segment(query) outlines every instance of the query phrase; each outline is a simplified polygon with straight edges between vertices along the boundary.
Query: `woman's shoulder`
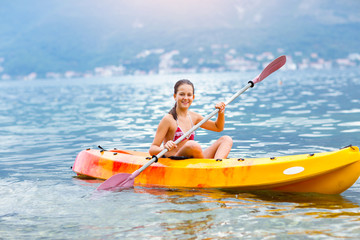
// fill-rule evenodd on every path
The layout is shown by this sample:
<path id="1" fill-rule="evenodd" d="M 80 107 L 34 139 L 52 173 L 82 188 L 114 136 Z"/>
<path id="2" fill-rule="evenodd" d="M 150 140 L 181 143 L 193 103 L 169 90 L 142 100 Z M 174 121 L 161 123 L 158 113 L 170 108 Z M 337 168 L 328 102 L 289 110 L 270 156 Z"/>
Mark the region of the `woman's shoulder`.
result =
<path id="1" fill-rule="evenodd" d="M 167 114 L 162 118 L 162 122 L 170 124 L 176 122 L 176 121 L 171 114 Z"/>
<path id="2" fill-rule="evenodd" d="M 190 116 L 191 118 L 194 122 L 198 122 L 202 120 L 203 118 L 203 116 L 198 113 L 191 111 L 189 111 Z"/>

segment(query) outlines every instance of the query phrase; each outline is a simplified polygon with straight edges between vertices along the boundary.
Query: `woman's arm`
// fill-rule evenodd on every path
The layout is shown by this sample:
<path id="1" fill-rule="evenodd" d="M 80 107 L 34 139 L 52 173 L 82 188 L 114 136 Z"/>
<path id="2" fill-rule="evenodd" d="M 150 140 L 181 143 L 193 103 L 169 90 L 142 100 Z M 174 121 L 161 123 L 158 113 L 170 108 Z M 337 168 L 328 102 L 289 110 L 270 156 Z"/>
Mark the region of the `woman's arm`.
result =
<path id="1" fill-rule="evenodd" d="M 164 148 L 165 147 L 161 147 L 161 145 L 165 138 L 169 130 L 171 125 L 171 121 L 169 118 L 170 115 L 167 115 L 163 117 L 163 118 L 160 122 L 157 129 L 152 145 L 150 147 L 149 151 L 150 155 L 155 155 L 161 152 Z"/>
<path id="2" fill-rule="evenodd" d="M 223 131 L 225 123 L 225 105 L 223 102 L 219 102 L 221 103 L 216 104 L 215 108 L 219 109 L 219 110 L 216 121 L 209 120 L 202 125 L 201 127 L 205 129 L 217 132 L 219 132 Z M 196 123 L 200 122 L 204 117 L 199 114 L 195 113 L 197 116 L 197 118 Z"/>

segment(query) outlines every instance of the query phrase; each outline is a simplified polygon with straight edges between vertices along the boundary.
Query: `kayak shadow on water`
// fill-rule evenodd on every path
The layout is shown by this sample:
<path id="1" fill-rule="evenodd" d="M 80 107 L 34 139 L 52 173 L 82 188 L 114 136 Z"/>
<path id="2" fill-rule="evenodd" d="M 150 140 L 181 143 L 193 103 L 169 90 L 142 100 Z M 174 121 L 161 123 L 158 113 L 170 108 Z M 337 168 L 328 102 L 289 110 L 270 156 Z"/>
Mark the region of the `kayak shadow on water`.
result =
<path id="1" fill-rule="evenodd" d="M 313 193 L 296 193 L 286 192 L 264 191 L 255 191 L 251 193 L 255 199 L 276 203 L 292 203 L 296 204 L 295 208 L 306 208 L 329 209 L 341 209 L 356 208 L 360 207 L 357 203 L 351 201 L 340 195 L 332 195 Z"/>
<path id="2" fill-rule="evenodd" d="M 258 204 L 268 204 L 277 206 L 287 203 L 291 204 L 292 208 L 297 209 L 315 208 L 316 209 L 344 209 L 359 208 L 360 205 L 340 195 L 332 195 L 313 193 L 301 193 L 281 192 L 260 190 L 258 191 L 231 192 L 222 190 L 212 189 L 200 189 L 178 188 L 137 187 L 133 187 L 133 191 L 140 194 L 150 194 L 169 202 L 176 204 L 180 204 L 206 202 L 212 202 L 217 201 L 219 206 L 229 208 L 243 204 L 248 205 L 249 203 Z M 94 187 L 96 187 L 104 181 L 99 179 L 78 177 L 73 178 L 78 180 L 78 184 Z"/>
<path id="3" fill-rule="evenodd" d="M 252 202 L 291 203 L 295 204 L 295 208 L 308 208 L 331 209 L 336 209 L 359 208 L 360 205 L 347 199 L 340 195 L 330 195 L 314 193 L 301 193 L 281 192 L 261 190 L 262 191 L 247 191 L 235 193 L 222 190 L 202 189 L 193 189 L 179 188 L 175 189 L 157 188 L 135 188 L 134 191 L 141 193 L 147 193 L 164 197 L 164 195 L 170 197 L 178 195 L 179 199 L 174 198 L 174 203 L 179 203 L 178 200 L 182 198 L 192 197 L 197 195 L 220 201 L 224 199 L 228 200 L 233 199 L 243 200 Z"/>

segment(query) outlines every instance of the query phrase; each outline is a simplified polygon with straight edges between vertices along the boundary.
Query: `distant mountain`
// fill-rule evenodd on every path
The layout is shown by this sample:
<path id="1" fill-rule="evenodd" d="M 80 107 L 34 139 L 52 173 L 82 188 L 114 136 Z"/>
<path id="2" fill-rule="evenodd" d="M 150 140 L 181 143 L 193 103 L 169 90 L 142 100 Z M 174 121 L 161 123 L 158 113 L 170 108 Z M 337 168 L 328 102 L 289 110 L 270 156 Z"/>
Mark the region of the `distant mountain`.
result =
<path id="1" fill-rule="evenodd" d="M 177 50 L 191 60 L 194 55 L 202 54 L 203 59 L 213 57 L 205 51 L 215 44 L 226 45 L 236 50 L 237 54 L 256 53 L 267 51 L 275 52 L 280 48 L 284 50 L 285 54 L 300 51 L 306 54 L 314 52 L 325 58 L 345 57 L 350 53 L 360 51 L 360 0 L 329 1 L 325 0 L 273 0 L 269 1 L 255 0 L 251 1 L 221 0 L 154 0 L 150 1 L 142 0 L 127 1 L 123 0 L 79 0 L 75 1 L 65 0 L 39 0 L 35 1 L 13 0 L 0 2 L 0 75 L 7 74 L 11 76 L 24 75 L 34 72 L 43 77 L 48 72 L 62 73 L 69 70 L 83 72 L 90 71 L 99 66 L 122 65 L 146 70 L 158 65 L 158 56 L 144 60 L 135 58 L 139 53 L 147 49 L 162 49 L 166 51 Z M 199 53 L 198 48 L 206 49 Z"/>

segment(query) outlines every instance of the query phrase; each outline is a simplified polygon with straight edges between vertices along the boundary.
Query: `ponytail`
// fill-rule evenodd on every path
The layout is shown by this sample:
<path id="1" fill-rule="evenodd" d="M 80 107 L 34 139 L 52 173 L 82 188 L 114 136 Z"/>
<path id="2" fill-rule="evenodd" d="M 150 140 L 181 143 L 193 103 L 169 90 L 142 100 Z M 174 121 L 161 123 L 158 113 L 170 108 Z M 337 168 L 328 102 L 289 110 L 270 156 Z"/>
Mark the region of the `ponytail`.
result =
<path id="1" fill-rule="evenodd" d="M 177 112 L 176 111 L 177 103 L 175 103 L 173 107 L 169 112 L 169 114 L 171 114 L 176 121 L 177 119 Z"/>

